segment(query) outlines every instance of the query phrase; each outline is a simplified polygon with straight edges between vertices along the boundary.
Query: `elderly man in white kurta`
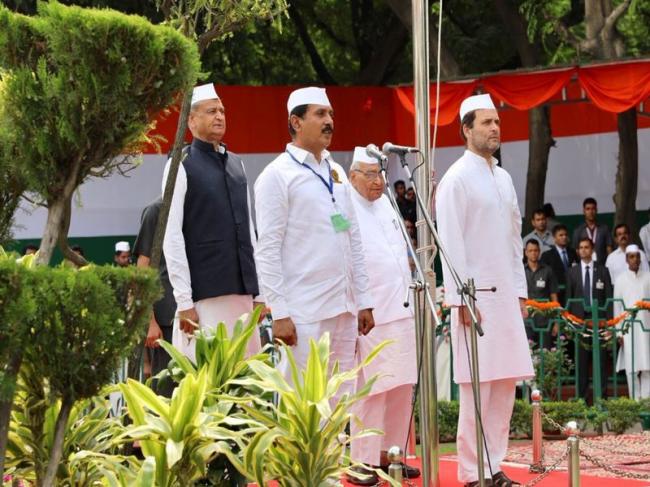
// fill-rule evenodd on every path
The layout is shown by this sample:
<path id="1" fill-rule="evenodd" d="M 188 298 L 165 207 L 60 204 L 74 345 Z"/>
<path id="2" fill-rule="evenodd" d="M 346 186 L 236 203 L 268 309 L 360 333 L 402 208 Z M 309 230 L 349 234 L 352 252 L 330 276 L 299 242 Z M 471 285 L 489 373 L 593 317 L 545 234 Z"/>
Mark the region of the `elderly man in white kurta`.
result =
<path id="1" fill-rule="evenodd" d="M 238 317 L 252 311 L 255 299 L 260 300 L 254 257 L 255 233 L 252 221 L 248 189 L 243 163 L 239 156 L 227 150 L 222 142 L 226 129 L 225 108 L 211 83 L 194 88 L 188 124 L 193 136 L 192 144 L 183 150 L 187 154 L 179 167 L 163 244 L 169 276 L 177 306 L 178 317 L 174 325 L 173 344 L 191 359 L 195 358 L 194 322 L 204 332 L 210 333 L 220 322 L 224 322 L 231 334 Z M 256 354 L 260 348 L 260 334 L 255 332 L 248 345 L 248 355 Z M 164 192 L 170 161 L 168 161 L 164 174 L 162 186 Z"/>
<path id="2" fill-rule="evenodd" d="M 618 356 L 617 370 L 625 369 L 628 383 L 628 395 L 635 399 L 650 398 L 650 311 L 639 311 L 634 322 L 630 323 L 630 327 L 626 334 L 622 335 L 622 346 Z M 629 245 L 625 252 L 628 269 L 618 276 L 614 286 L 614 315 L 619 315 L 627 308 L 632 308 L 639 300 L 650 299 L 650 273 L 642 269 L 643 257 L 638 245 Z"/>
<path id="3" fill-rule="evenodd" d="M 526 278 L 522 261 L 521 218 L 516 195 L 510 175 L 500 167 L 492 155 L 500 146 L 500 124 L 498 114 L 489 95 L 477 95 L 463 101 L 460 110 L 462 133 L 467 143 L 467 150 L 449 169 L 438 186 L 436 198 L 437 221 L 440 237 L 454 267 L 462 280 L 473 277 L 477 287 L 496 286 L 496 293 L 478 293 L 476 305 L 485 335 L 478 338 L 481 414 L 487 448 L 484 472 L 478 472 L 476 451 L 475 414 L 469 364 L 470 322 L 469 314 L 447 266 L 443 266 L 446 303 L 452 307 L 452 333 L 454 377 L 459 386 L 460 406 L 457 442 L 459 462 L 458 479 L 468 485 L 478 485 L 479 475 L 492 480 L 495 485 L 514 485 L 499 468 L 507 449 L 510 420 L 514 403 L 516 382 L 534 375 L 523 319 L 527 315 L 524 303 L 527 296 Z M 492 466 L 492 473 L 489 469 L 488 455 Z"/>
<path id="4" fill-rule="evenodd" d="M 273 337 L 293 347 L 298 368 L 306 366 L 310 339 L 317 340 L 328 331 L 331 341 L 332 361 L 339 360 L 340 370 L 347 370 L 354 365 L 357 334 L 367 334 L 374 325 L 371 309 L 373 305 L 369 291 L 361 238 L 351 199 L 351 190 L 341 166 L 334 162 L 326 149 L 330 144 L 334 128 L 333 111 L 324 89 L 312 87 L 293 91 L 288 100 L 289 130 L 293 140 L 280 155 L 265 168 L 255 183 L 255 200 L 258 234 L 258 244 L 255 255 L 261 288 L 273 315 Z M 279 366 L 289 378 L 287 363 L 284 359 Z"/>
<path id="5" fill-rule="evenodd" d="M 367 465 L 387 467 L 389 463 L 386 455 L 389 448 L 394 445 L 405 446 L 409 428 L 413 385 L 417 380 L 417 366 L 414 352 L 416 348 L 413 310 L 403 305 L 411 281 L 406 244 L 398 224 L 398 217 L 383 191 L 383 181 L 377 161 L 366 154 L 365 148 L 357 147 L 354 152 L 353 161 L 350 171 L 350 182 L 353 187 L 352 198 L 363 242 L 365 261 L 370 281 L 370 292 L 375 305 L 373 312 L 375 327 L 369 335 L 357 337 L 357 361 L 362 362 L 375 347 L 385 340 L 395 340 L 371 364 L 361 371 L 358 386 L 362 386 L 369 378 L 377 374 L 379 378 L 368 396 L 355 405 L 355 413 L 364 428 L 374 428 L 384 432 L 383 436 L 370 436 L 352 441 L 351 459 Z M 406 467 L 407 478 L 419 477 L 419 471 L 412 467 Z M 362 429 L 357 422 L 352 422 L 352 437 Z M 350 478 L 351 483 L 358 483 L 356 479 Z"/>

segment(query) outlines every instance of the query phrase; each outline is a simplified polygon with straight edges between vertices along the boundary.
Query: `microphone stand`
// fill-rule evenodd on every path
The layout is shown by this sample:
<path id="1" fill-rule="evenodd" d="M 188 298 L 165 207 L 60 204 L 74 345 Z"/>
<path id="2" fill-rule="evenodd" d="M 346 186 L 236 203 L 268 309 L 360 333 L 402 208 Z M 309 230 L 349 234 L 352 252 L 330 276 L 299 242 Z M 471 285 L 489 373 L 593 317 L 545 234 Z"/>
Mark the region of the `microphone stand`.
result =
<path id="1" fill-rule="evenodd" d="M 402 167 L 405 171 L 414 191 L 415 197 L 422 214 L 443 262 L 449 269 L 457 289 L 457 293 L 461 295 L 461 302 L 467 303 L 466 308 L 470 315 L 471 327 L 470 325 L 471 369 L 471 378 L 474 400 L 476 435 L 476 441 L 477 463 L 480 487 L 485 487 L 483 445 L 484 447 L 484 435 L 480 410 L 480 384 L 478 362 L 478 345 L 477 334 L 482 337 L 484 333 L 476 313 L 476 292 L 496 292 L 496 287 L 476 288 L 473 279 L 469 277 L 464 284 L 456 270 L 451 263 L 450 259 L 440 239 L 432 219 L 421 197 L 411 171 L 406 160 L 406 152 L 399 151 L 398 156 Z M 435 312 L 433 313 L 436 326 L 440 326 L 440 320 Z M 433 362 L 435 365 L 435 354 Z"/>
<path id="2" fill-rule="evenodd" d="M 436 312 L 434 299 L 431 294 L 430 287 L 409 235 L 407 231 L 389 180 L 385 167 L 386 157 L 379 158 L 380 168 L 386 189 L 388 198 L 397 215 L 397 222 L 415 264 L 416 274 L 409 288 L 413 292 L 414 312 L 416 335 L 416 348 L 418 367 L 418 382 L 421 391 L 420 400 L 420 441 L 422 449 L 422 461 L 424 485 L 429 486 L 429 480 L 433 481 L 435 486 L 439 486 L 439 460 L 437 402 L 437 386 L 434 374 L 436 369 L 435 354 L 435 329 L 443 324 Z M 403 306 L 408 307 L 408 293 Z M 431 315 L 436 326 L 431 326 L 430 317 Z M 427 315 L 422 315 L 421 311 L 424 307 Z M 420 296 L 424 292 L 424 303 Z"/>

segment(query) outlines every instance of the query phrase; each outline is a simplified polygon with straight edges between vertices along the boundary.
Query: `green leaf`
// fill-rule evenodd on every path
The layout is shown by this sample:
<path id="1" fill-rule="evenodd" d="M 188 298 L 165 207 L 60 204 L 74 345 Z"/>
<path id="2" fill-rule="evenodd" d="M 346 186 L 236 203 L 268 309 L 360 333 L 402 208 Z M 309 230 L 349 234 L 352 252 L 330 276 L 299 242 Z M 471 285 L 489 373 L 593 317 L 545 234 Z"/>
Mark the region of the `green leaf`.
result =
<path id="1" fill-rule="evenodd" d="M 166 442 L 165 450 L 167 457 L 167 468 L 170 469 L 182 458 L 184 446 L 185 446 L 183 441 L 175 441 L 169 437 Z"/>
<path id="2" fill-rule="evenodd" d="M 144 461 L 135 481 L 135 487 L 155 487 L 155 480 L 156 462 L 154 457 L 148 456 Z"/>

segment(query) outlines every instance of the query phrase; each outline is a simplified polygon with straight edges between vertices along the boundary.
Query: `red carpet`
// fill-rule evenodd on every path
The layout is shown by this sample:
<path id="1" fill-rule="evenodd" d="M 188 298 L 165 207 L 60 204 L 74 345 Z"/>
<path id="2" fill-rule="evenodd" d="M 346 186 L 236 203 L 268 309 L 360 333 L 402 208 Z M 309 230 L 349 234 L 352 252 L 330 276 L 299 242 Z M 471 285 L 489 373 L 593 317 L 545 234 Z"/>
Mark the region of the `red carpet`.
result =
<path id="1" fill-rule="evenodd" d="M 650 486 L 650 481 L 645 481 L 611 478 L 604 478 L 585 475 L 581 475 L 581 480 L 580 487 L 637 487 Z M 454 458 L 450 456 L 442 456 L 440 462 L 440 487 L 452 487 L 463 486 L 457 479 L 457 464 Z M 524 484 L 535 478 L 537 474 L 528 474 L 528 467 L 510 466 L 505 465 L 503 469 L 510 478 Z M 541 487 L 552 487 L 550 486 L 565 487 L 568 485 L 568 477 L 566 471 L 562 472 L 553 472 L 550 474 L 538 484 Z M 420 459 L 408 461 L 410 465 L 420 467 Z M 413 481 L 416 486 L 420 487 L 422 483 L 421 478 Z M 353 485 L 344 481 L 345 486 Z"/>
<path id="2" fill-rule="evenodd" d="M 580 487 L 650 487 L 650 481 L 633 480 L 629 479 L 597 477 L 583 474 L 581 477 Z M 440 462 L 440 487 L 458 487 L 463 485 L 456 480 L 457 472 L 457 465 L 454 456 L 442 456 Z M 505 465 L 503 469 L 510 478 L 524 484 L 538 476 L 535 474 L 528 474 L 528 467 Z M 566 487 L 568 484 L 568 476 L 566 471 L 554 471 L 536 485 L 543 487 Z M 420 467 L 420 459 L 408 460 L 409 465 Z M 422 487 L 422 478 L 412 480 L 417 487 Z M 344 480 L 343 485 L 348 486 L 354 486 Z M 269 486 L 275 487 L 278 484 L 271 482 Z M 249 484 L 250 487 L 256 484 Z"/>

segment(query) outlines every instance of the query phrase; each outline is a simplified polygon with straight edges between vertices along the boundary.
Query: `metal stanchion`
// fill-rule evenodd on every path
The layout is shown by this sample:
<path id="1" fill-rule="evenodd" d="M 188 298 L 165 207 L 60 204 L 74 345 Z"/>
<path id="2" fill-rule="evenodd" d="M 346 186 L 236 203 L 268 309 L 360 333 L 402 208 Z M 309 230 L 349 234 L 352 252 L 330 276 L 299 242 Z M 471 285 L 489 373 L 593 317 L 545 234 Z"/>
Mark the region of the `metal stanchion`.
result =
<path id="1" fill-rule="evenodd" d="M 580 487 L 580 448 L 578 435 L 580 431 L 575 421 L 571 421 L 566 424 L 565 432 L 570 436 L 567 440 L 569 455 L 568 459 L 569 487 Z"/>
<path id="2" fill-rule="evenodd" d="M 388 474 L 390 478 L 398 482 L 402 482 L 403 478 L 403 467 L 402 463 L 403 457 L 403 451 L 399 446 L 395 445 L 395 446 L 390 447 L 387 453 L 387 457 L 390 463 L 388 470 Z"/>
<path id="3" fill-rule="evenodd" d="M 531 392 L 532 408 L 532 462 L 529 469 L 529 472 L 534 473 L 541 473 L 545 471 L 543 453 L 543 447 L 542 443 L 543 439 L 541 401 L 541 392 L 536 389 Z"/>

